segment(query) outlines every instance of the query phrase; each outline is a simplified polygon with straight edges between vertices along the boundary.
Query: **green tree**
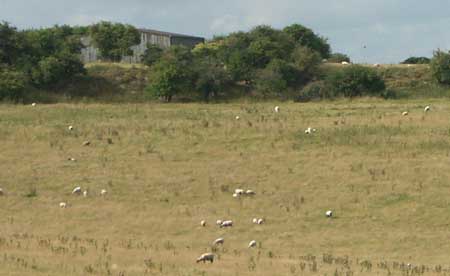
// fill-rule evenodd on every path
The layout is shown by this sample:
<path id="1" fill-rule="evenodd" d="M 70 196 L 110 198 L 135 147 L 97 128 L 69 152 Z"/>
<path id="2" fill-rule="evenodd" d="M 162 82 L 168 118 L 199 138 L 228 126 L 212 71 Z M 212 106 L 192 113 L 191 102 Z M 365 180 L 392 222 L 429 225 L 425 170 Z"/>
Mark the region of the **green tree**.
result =
<path id="1" fill-rule="evenodd" d="M 320 54 L 316 51 L 310 48 L 302 46 L 298 46 L 293 52 L 291 57 L 292 61 L 298 71 L 297 84 L 301 85 L 305 84 L 316 76 L 318 72 L 319 66 L 322 60 Z"/>
<path id="2" fill-rule="evenodd" d="M 429 59 L 431 58 L 423 57 L 410 57 L 406 59 L 400 64 L 429 64 L 431 60 Z"/>
<path id="3" fill-rule="evenodd" d="M 439 50 L 438 50 L 434 52 L 434 53 L 430 63 L 432 75 L 439 83 L 444 84 L 450 84 L 450 52 L 446 52 Z"/>
<path id="4" fill-rule="evenodd" d="M 23 42 L 20 34 L 15 27 L 13 27 L 6 22 L 0 22 L 0 63 L 12 65 L 16 62 L 20 55 L 21 49 Z"/>
<path id="5" fill-rule="evenodd" d="M 148 44 L 147 48 L 142 57 L 142 61 L 145 65 L 150 66 L 151 66 L 155 63 L 161 59 L 164 50 L 158 46 L 153 44 Z"/>
<path id="6" fill-rule="evenodd" d="M 372 68 L 356 65 L 352 65 L 330 74 L 326 81 L 329 86 L 333 91 L 332 95 L 350 97 L 362 96 L 366 95 L 371 96 L 381 96 L 383 91 L 385 90 L 385 85 L 384 81 L 377 73 L 377 71 Z"/>
<path id="7" fill-rule="evenodd" d="M 5 99 L 9 100 L 18 101 L 23 98 L 23 94 L 27 85 L 26 76 L 22 72 L 14 70 L 10 67 L 6 66 L 0 66 L 0 101 Z"/>
<path id="8" fill-rule="evenodd" d="M 166 51 L 158 62 L 157 62 L 152 66 L 151 75 L 151 82 L 148 90 L 153 95 L 159 98 L 163 98 L 166 102 L 170 102 L 175 95 L 178 95 L 184 92 L 188 92 L 193 87 L 194 77 L 194 71 L 192 70 L 193 58 L 191 51 L 187 48 L 182 46 L 173 46 Z"/>
<path id="9" fill-rule="evenodd" d="M 133 53 L 130 47 L 140 43 L 140 35 L 137 29 L 133 26 L 124 24 L 107 22 L 104 21 L 91 26 L 90 30 L 90 34 L 93 40 L 95 46 L 99 49 L 100 53 L 103 58 L 108 59 L 112 61 L 120 61 L 122 56 L 131 55 Z"/>
<path id="10" fill-rule="evenodd" d="M 228 72 L 225 68 L 224 64 L 217 59 L 213 57 L 200 57 L 195 58 L 195 86 L 197 90 L 201 92 L 202 96 L 205 101 L 209 101 L 211 95 L 215 98 L 217 98 L 219 94 L 225 91 L 225 89 L 231 85 L 231 77 Z"/>
<path id="11" fill-rule="evenodd" d="M 331 48 L 327 41 L 327 39 L 319 36 L 310 29 L 302 25 L 298 24 L 294 24 L 284 28 L 283 31 L 287 34 L 294 40 L 297 45 L 304 46 L 312 49 L 316 51 L 320 54 L 322 58 L 328 58 L 331 52 Z"/>

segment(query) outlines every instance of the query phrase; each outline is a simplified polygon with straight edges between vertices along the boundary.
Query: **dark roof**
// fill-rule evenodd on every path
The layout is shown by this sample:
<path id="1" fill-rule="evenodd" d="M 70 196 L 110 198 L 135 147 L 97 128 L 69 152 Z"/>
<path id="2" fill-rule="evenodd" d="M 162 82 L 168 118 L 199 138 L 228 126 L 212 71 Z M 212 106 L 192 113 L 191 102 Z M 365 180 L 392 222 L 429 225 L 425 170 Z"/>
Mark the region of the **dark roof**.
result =
<path id="1" fill-rule="evenodd" d="M 168 32 L 159 31 L 150 29 L 145 29 L 141 28 L 137 30 L 145 33 L 149 33 L 153 34 L 166 36 L 173 37 L 181 37 L 190 38 L 201 39 L 205 39 L 201 37 L 187 35 L 174 33 Z"/>

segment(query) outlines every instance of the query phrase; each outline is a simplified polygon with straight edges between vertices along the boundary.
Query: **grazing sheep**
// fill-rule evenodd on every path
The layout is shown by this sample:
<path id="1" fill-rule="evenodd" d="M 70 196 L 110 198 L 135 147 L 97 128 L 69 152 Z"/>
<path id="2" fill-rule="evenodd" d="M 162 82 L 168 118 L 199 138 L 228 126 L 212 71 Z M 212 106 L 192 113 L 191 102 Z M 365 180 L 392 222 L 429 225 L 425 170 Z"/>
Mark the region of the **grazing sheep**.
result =
<path id="1" fill-rule="evenodd" d="M 252 222 L 255 224 L 259 223 L 258 222 L 258 219 L 257 218 L 253 218 Z"/>
<path id="2" fill-rule="evenodd" d="M 236 116 L 235 118 L 236 120 L 240 120 L 240 116 Z"/>
<path id="3" fill-rule="evenodd" d="M 235 194 L 242 195 L 240 194 L 244 194 L 244 190 L 242 189 L 235 189 Z"/>
<path id="4" fill-rule="evenodd" d="M 424 112 L 427 112 L 431 110 L 430 106 L 427 106 L 424 108 Z"/>
<path id="5" fill-rule="evenodd" d="M 255 195 L 256 193 L 252 190 L 248 190 L 244 193 L 247 195 Z"/>
<path id="6" fill-rule="evenodd" d="M 76 187 L 73 189 L 72 194 L 79 195 L 82 193 L 81 187 L 77 186 L 79 187 Z"/>
<path id="7" fill-rule="evenodd" d="M 108 192 L 104 189 L 102 189 L 100 193 L 101 196 L 105 196 L 107 193 Z"/>
<path id="8" fill-rule="evenodd" d="M 260 225 L 264 223 L 264 219 L 261 218 L 257 220 L 257 224 Z"/>
<path id="9" fill-rule="evenodd" d="M 341 64 L 344 65 L 349 65 L 350 63 L 346 61 L 342 61 Z"/>
<path id="10" fill-rule="evenodd" d="M 250 242 L 248 246 L 248 248 L 251 248 L 256 247 L 257 243 L 255 240 L 254 240 L 250 241 Z"/>
<path id="11" fill-rule="evenodd" d="M 331 210 L 327 210 L 329 211 L 326 211 L 325 215 L 326 213 L 326 217 L 331 218 L 333 216 L 333 212 Z"/>
<path id="12" fill-rule="evenodd" d="M 69 157 L 68 160 L 69 161 L 75 162 L 77 160 L 75 158 Z"/>
<path id="13" fill-rule="evenodd" d="M 66 208 L 67 207 L 67 203 L 63 202 L 60 202 L 59 207 L 62 208 Z"/>
<path id="14" fill-rule="evenodd" d="M 409 114 L 408 111 L 406 111 L 402 112 L 403 117 L 404 116 L 407 116 Z"/>
<path id="15" fill-rule="evenodd" d="M 68 128 L 68 130 L 72 131 L 74 128 L 71 124 Z"/>
<path id="16" fill-rule="evenodd" d="M 31 106 L 35 107 L 36 105 L 36 103 L 32 103 Z"/>
<path id="17" fill-rule="evenodd" d="M 225 220 L 227 221 L 223 221 L 220 225 L 220 228 L 227 227 L 231 227 L 233 226 L 233 222 L 230 220 Z"/>
<path id="18" fill-rule="evenodd" d="M 86 190 L 84 191 L 83 192 L 83 197 L 87 197 L 88 193 L 88 191 Z"/>
<path id="19" fill-rule="evenodd" d="M 380 67 L 380 64 L 376 63 L 372 66 L 376 67 Z"/>
<path id="20" fill-rule="evenodd" d="M 204 220 L 203 219 L 200 223 L 201 226 L 204 227 L 206 226 L 206 221 Z"/>
<path id="21" fill-rule="evenodd" d="M 278 112 L 279 114 L 280 108 L 279 106 L 275 106 L 274 110 L 277 114 Z"/>
<path id="22" fill-rule="evenodd" d="M 84 146 L 88 146 L 92 143 L 89 141 L 84 141 L 82 145 Z"/>
<path id="23" fill-rule="evenodd" d="M 239 196 L 239 194 L 235 193 L 233 195 L 234 198 L 238 198 Z"/>
<path id="24" fill-rule="evenodd" d="M 213 246 L 219 245 L 219 244 L 223 245 L 224 243 L 224 239 L 223 238 L 219 238 L 217 239 L 213 242 Z"/>
<path id="25" fill-rule="evenodd" d="M 222 220 L 218 220 L 217 219 L 216 224 L 220 226 L 221 225 L 223 221 Z"/>
<path id="26" fill-rule="evenodd" d="M 214 260 L 214 254 L 210 253 L 205 253 L 203 254 L 198 258 L 197 258 L 196 262 L 198 263 L 202 261 L 203 261 L 204 264 L 206 261 L 210 261 L 212 264 Z"/>
<path id="27" fill-rule="evenodd" d="M 309 127 L 305 130 L 305 134 L 309 134 L 307 135 L 314 133 L 312 132 L 317 132 L 315 131 L 317 130 L 310 127 Z"/>

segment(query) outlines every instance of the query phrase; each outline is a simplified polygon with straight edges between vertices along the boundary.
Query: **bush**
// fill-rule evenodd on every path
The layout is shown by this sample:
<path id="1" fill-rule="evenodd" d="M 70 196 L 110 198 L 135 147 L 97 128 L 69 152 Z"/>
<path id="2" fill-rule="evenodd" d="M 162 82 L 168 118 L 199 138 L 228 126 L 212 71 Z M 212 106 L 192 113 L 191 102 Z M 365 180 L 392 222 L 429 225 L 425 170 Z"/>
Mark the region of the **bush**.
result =
<path id="1" fill-rule="evenodd" d="M 318 100 L 322 99 L 333 98 L 333 95 L 331 90 L 327 83 L 324 81 L 314 81 L 316 82 L 312 82 L 307 85 L 301 90 L 299 95 L 294 99 L 297 102 L 308 102 L 312 100 Z"/>
<path id="2" fill-rule="evenodd" d="M 147 48 L 145 51 L 145 52 L 142 57 L 142 63 L 143 63 L 148 66 L 152 66 L 155 63 L 160 60 L 163 54 L 163 49 L 153 44 L 148 44 Z"/>
<path id="3" fill-rule="evenodd" d="M 430 63 L 432 75 L 439 83 L 444 84 L 450 84 L 450 53 L 438 50 L 436 51 L 435 51 L 432 59 Z"/>
<path id="4" fill-rule="evenodd" d="M 7 100 L 18 101 L 22 99 L 24 94 L 25 89 L 27 85 L 27 81 L 25 75 L 22 73 L 5 66 L 0 66 L 0 100 Z"/>
<path id="5" fill-rule="evenodd" d="M 334 53 L 328 58 L 328 62 L 332 63 L 336 63 L 349 62 L 350 64 L 350 59 L 347 55 L 340 53 Z"/>
<path id="6" fill-rule="evenodd" d="M 403 64 L 429 64 L 431 60 L 429 58 L 425 57 L 410 57 L 408 58 L 402 62 L 400 63 Z"/>
<path id="7" fill-rule="evenodd" d="M 58 57 L 52 56 L 42 59 L 32 71 L 32 81 L 35 86 L 42 88 L 53 86 L 57 84 L 67 82 L 72 78 L 76 76 L 85 74 L 85 70 L 83 65 L 77 56 L 68 54 L 63 57 Z"/>
<path id="8" fill-rule="evenodd" d="M 321 63 L 322 59 L 318 52 L 306 47 L 298 46 L 293 52 L 291 57 L 294 65 L 298 71 L 297 80 L 297 85 L 304 85 L 317 75 L 320 63 Z"/>
<path id="9" fill-rule="evenodd" d="M 338 96 L 351 97 L 362 96 L 366 95 L 373 96 L 380 96 L 382 91 L 385 90 L 385 85 L 384 81 L 373 68 L 366 67 L 358 65 L 352 65 L 341 70 L 331 73 L 326 81 L 332 90 L 334 95 Z"/>

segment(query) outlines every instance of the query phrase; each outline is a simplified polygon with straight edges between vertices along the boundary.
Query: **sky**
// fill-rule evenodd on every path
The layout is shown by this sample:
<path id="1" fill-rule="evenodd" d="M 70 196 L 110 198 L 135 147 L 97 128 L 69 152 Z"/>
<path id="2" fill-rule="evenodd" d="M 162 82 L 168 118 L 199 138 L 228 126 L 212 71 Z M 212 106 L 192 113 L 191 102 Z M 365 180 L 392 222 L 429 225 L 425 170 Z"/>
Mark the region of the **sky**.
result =
<path id="1" fill-rule="evenodd" d="M 349 55 L 354 62 L 365 63 L 397 63 L 411 56 L 431 56 L 435 49 L 450 50 L 450 0 L 444 0 L 306 0 L 148 0 L 130 0 L 124 1 L 108 0 L 0 0 L 0 21 L 6 21 L 21 29 L 27 28 L 48 27 L 56 24 L 87 25 L 104 20 L 131 24 L 140 28 L 147 28 L 199 36 L 207 38 L 236 31 L 246 31 L 260 24 L 270 25 L 275 28 L 282 28 L 295 22 L 308 27 L 318 34 L 327 38 L 334 52 L 340 52 Z"/>

